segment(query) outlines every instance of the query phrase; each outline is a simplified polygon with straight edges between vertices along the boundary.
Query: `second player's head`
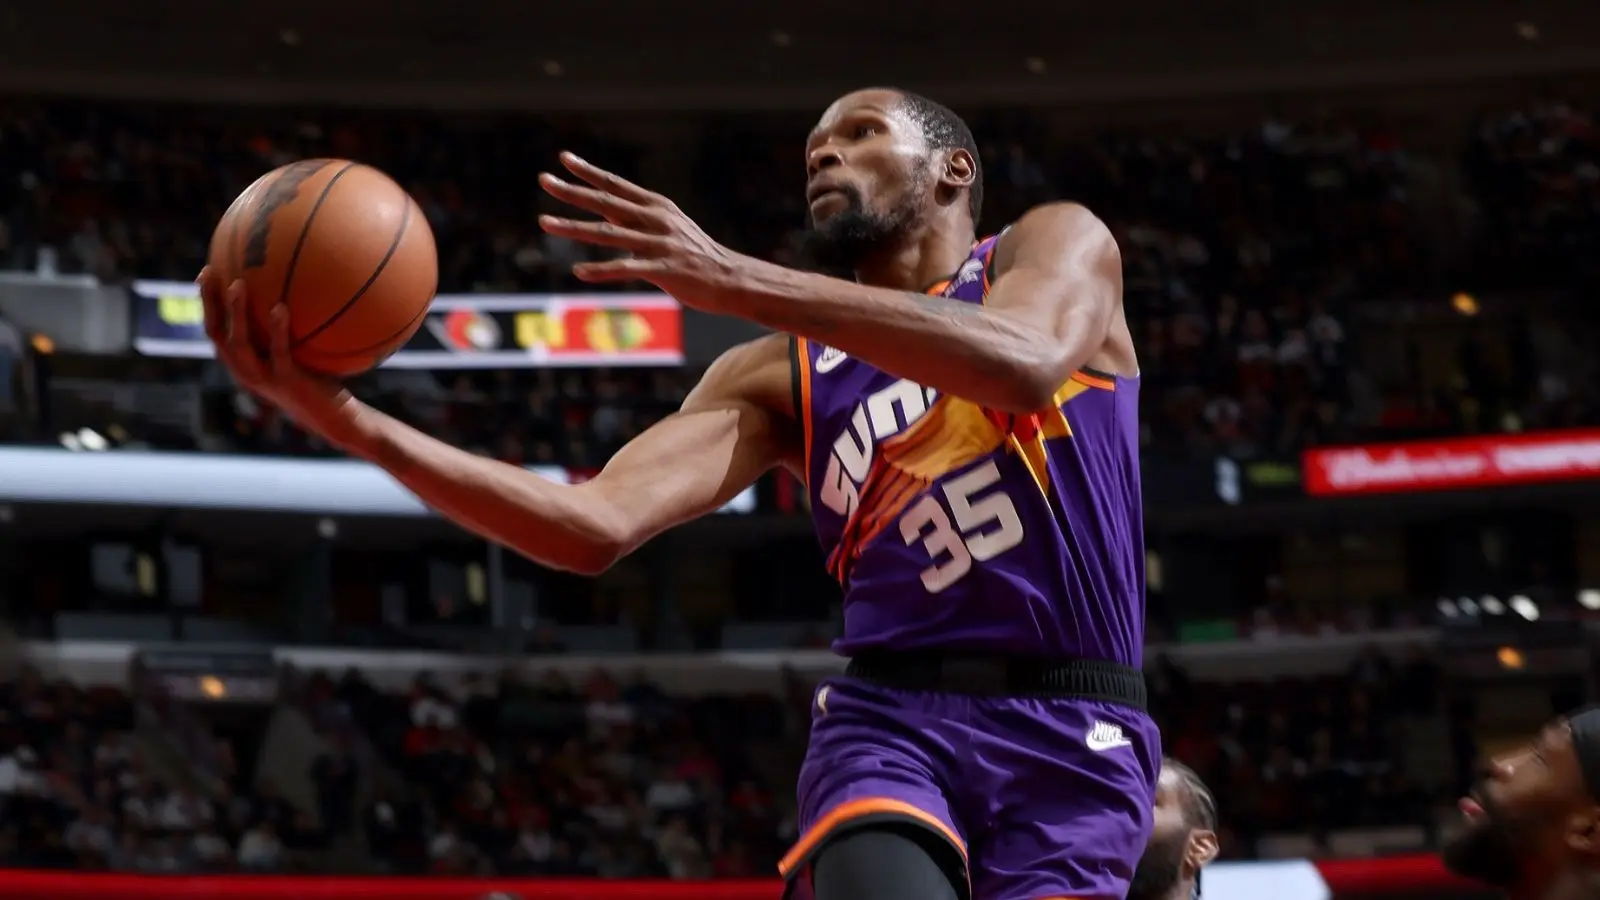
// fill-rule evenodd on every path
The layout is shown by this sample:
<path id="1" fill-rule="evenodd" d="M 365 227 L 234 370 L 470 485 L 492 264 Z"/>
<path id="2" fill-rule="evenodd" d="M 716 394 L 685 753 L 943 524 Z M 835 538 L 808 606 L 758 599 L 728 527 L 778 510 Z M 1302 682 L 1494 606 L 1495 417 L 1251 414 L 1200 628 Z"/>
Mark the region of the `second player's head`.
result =
<path id="1" fill-rule="evenodd" d="M 1443 848 L 1444 864 L 1457 873 L 1510 891 L 1515 898 L 1545 896 L 1557 882 L 1600 882 L 1600 754 L 1600 708 L 1593 708 L 1549 724 L 1524 748 L 1491 760 L 1461 806 L 1468 826 Z"/>
<path id="2" fill-rule="evenodd" d="M 1202 867 L 1212 861 L 1218 853 L 1217 814 L 1214 797 L 1199 776 L 1186 765 L 1169 758 L 1164 760 L 1157 787 L 1153 829 L 1128 889 L 1127 900 L 1172 900 L 1193 893 Z"/>
<path id="3" fill-rule="evenodd" d="M 952 217 L 970 233 L 979 217 L 983 195 L 982 174 L 975 141 L 966 123 L 950 109 L 919 95 L 893 88 L 872 88 L 849 93 L 829 106 L 807 140 L 806 152 L 808 223 L 808 247 L 819 262 L 829 266 L 854 267 L 883 247 L 908 239 L 937 218 Z"/>

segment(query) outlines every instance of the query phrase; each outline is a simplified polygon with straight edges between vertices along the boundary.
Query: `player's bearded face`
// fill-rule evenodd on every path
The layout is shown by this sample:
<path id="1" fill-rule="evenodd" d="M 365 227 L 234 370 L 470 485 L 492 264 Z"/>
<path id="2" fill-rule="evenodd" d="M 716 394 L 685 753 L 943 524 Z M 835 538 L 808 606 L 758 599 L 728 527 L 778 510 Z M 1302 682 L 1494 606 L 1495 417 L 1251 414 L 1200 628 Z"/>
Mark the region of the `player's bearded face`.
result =
<path id="1" fill-rule="evenodd" d="M 1137 865 L 1125 900 L 1167 900 L 1181 878 L 1191 832 L 1186 829 L 1178 829 L 1167 834 L 1153 836 Z"/>
<path id="2" fill-rule="evenodd" d="M 803 248 L 807 257 L 819 267 L 830 270 L 852 270 L 877 249 L 908 232 L 915 223 L 920 209 L 924 184 L 914 180 L 888 209 L 875 208 L 855 185 L 844 185 L 840 189 L 847 202 L 846 207 L 831 214 L 820 221 L 808 214 L 808 225 Z"/>
<path id="3" fill-rule="evenodd" d="M 1502 888 L 1513 887 L 1521 881 L 1522 874 L 1520 830 L 1513 819 L 1486 793 L 1479 791 L 1484 814 L 1442 848 L 1441 858 L 1448 869 L 1464 877 Z"/>

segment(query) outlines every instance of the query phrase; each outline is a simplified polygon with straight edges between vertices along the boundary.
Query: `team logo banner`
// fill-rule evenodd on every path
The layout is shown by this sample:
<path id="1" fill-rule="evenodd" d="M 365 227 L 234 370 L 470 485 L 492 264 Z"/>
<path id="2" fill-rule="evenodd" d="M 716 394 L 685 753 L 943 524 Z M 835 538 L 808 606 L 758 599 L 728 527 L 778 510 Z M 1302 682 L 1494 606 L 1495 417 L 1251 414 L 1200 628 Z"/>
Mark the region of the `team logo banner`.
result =
<path id="1" fill-rule="evenodd" d="M 447 295 L 437 297 L 417 334 L 408 345 L 383 365 L 388 367 L 433 369 L 595 366 L 648 366 L 681 365 L 684 360 L 681 307 L 670 297 L 660 293 L 576 295 Z M 132 330 L 135 350 L 148 356 L 202 358 L 214 355 L 204 332 L 203 308 L 195 285 L 182 282 L 135 281 L 132 286 Z"/>
<path id="2" fill-rule="evenodd" d="M 1600 478 L 1600 429 L 1576 430 L 1348 447 L 1324 448 L 1307 451 L 1302 459 L 1306 492 L 1317 497 L 1530 485 Z"/>

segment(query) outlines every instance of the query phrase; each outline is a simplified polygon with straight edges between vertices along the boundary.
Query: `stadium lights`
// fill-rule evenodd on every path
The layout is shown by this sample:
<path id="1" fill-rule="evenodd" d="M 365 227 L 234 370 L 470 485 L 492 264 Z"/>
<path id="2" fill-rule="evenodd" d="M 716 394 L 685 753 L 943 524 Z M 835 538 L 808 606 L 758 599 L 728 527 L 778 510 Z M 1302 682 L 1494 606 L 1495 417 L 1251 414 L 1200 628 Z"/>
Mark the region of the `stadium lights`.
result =
<path id="1" fill-rule="evenodd" d="M 1461 617 L 1500 616 L 1510 612 L 1529 622 L 1539 621 L 1542 616 L 1542 610 L 1538 602 L 1528 595 L 1518 593 L 1504 601 L 1492 595 L 1484 595 L 1476 600 L 1469 597 L 1452 598 L 1442 597 L 1436 601 L 1436 608 L 1440 616 L 1446 619 L 1455 619 Z M 1600 612 L 1600 589 L 1586 588 L 1578 591 L 1576 595 L 1577 604 L 1588 610 Z"/>
<path id="2" fill-rule="evenodd" d="M 110 445 L 106 438 L 89 428 L 82 428 L 75 432 L 63 432 L 58 439 L 61 445 L 70 451 L 77 452 L 99 452 L 107 450 Z"/>
<path id="3" fill-rule="evenodd" d="M 1516 595 L 1510 599 L 1510 608 L 1527 621 L 1537 621 L 1540 617 L 1540 611 L 1538 605 L 1530 598 L 1524 595 Z"/>

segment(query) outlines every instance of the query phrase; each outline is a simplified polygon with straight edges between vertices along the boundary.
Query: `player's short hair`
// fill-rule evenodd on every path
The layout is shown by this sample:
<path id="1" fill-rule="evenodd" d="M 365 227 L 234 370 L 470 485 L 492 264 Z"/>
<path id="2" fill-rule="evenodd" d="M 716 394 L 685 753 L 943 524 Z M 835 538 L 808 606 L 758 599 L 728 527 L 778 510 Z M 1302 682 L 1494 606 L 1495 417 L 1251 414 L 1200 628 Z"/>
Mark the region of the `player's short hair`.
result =
<path id="1" fill-rule="evenodd" d="M 899 88 L 892 88 L 900 97 L 900 109 L 919 125 L 930 148 L 940 150 L 965 149 L 974 159 L 974 178 L 969 190 L 968 208 L 974 224 L 980 219 L 984 193 L 983 167 L 976 141 L 968 124 L 951 109 L 925 96 Z"/>
<path id="2" fill-rule="evenodd" d="M 1162 762 L 1163 768 L 1176 772 L 1183 791 L 1181 801 L 1185 820 L 1191 827 L 1215 831 L 1218 826 L 1218 816 L 1216 803 L 1213 795 L 1202 779 L 1192 768 L 1170 757 L 1165 757 Z"/>

